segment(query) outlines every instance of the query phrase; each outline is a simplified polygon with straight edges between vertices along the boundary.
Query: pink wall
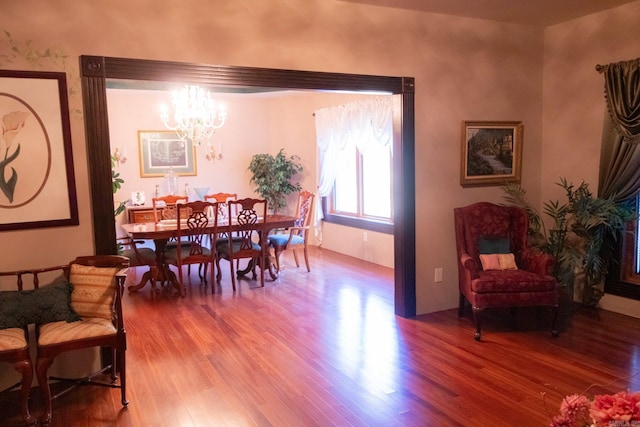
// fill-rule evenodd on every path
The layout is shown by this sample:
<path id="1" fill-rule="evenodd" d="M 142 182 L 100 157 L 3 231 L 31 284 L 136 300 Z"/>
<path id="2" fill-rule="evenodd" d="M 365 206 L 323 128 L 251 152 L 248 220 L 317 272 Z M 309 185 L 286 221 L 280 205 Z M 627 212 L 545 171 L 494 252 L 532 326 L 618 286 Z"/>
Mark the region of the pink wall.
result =
<path id="1" fill-rule="evenodd" d="M 11 64 L 0 62 L 2 68 L 66 70 L 72 86 L 79 90 L 77 56 L 85 54 L 291 69 L 416 77 L 416 229 L 418 314 L 450 308 L 458 303 L 452 208 L 481 200 L 502 201 L 502 191 L 496 187 L 464 189 L 459 186 L 460 124 L 463 120 L 520 120 L 525 124 L 523 182 L 533 200 L 539 202 L 541 190 L 547 195 L 548 182 L 564 172 L 559 159 L 573 151 L 556 152 L 560 146 L 594 145 L 594 137 L 585 131 L 585 120 L 596 134 L 602 111 L 584 111 L 586 101 L 599 102 L 595 63 L 637 56 L 637 41 L 631 41 L 639 15 L 637 4 L 574 22 L 550 28 L 546 34 L 540 28 L 362 5 L 334 0 L 250 0 L 220 1 L 186 0 L 180 2 L 130 1 L 91 2 L 27 0 L 1 3 L 0 27 L 22 44 L 30 40 L 36 49 L 59 46 L 69 56 L 65 66 L 49 61 L 30 61 L 19 57 Z M 72 114 L 72 133 L 80 210 L 80 227 L 2 233 L 0 253 L 3 268 L 56 264 L 93 249 L 83 122 L 80 114 Z M 569 77 L 585 79 L 596 87 L 583 91 L 561 86 Z M 571 167 L 594 170 L 593 148 L 585 150 L 586 164 L 571 161 Z M 433 272 L 436 267 L 444 268 L 444 282 L 433 284 Z M 70 98 L 72 109 L 82 109 L 78 92 Z M 11 52 L 5 38 L 0 39 L 0 52 Z M 32 248 L 45 245 L 45 251 L 35 259 Z M 574 67 L 586 56 L 585 67 Z"/>
<path id="2" fill-rule="evenodd" d="M 298 155 L 304 168 L 298 179 L 304 189 L 316 190 L 317 184 L 317 153 L 313 112 L 318 109 L 342 104 L 371 96 L 339 93 L 302 91 L 280 91 L 271 93 L 249 94 L 233 94 L 215 93 L 215 101 L 225 103 L 228 113 L 228 118 L 224 126 L 211 138 L 212 142 L 221 144 L 224 159 L 213 161 L 206 160 L 204 153 L 196 148 L 196 176 L 179 176 L 179 192 L 183 191 L 185 183 L 191 188 L 191 197 L 195 197 L 192 190 L 197 187 L 209 187 L 209 193 L 222 191 L 236 193 L 241 197 L 255 196 L 254 186 L 249 184 L 250 174 L 247 169 L 252 155 L 256 153 L 277 153 L 282 147 L 288 155 Z M 169 92 L 154 90 L 108 89 L 107 96 L 111 149 L 112 154 L 117 148 L 127 161 L 115 167 L 124 182 L 114 198 L 117 204 L 130 198 L 133 191 L 144 191 L 146 198 L 146 206 L 150 206 L 157 184 L 161 195 L 165 194 L 163 177 L 141 177 L 138 130 L 161 130 L 165 129 L 159 117 L 159 106 L 168 103 L 171 96 Z M 322 244 L 324 248 L 336 251 L 393 268 L 393 236 L 369 231 L 367 242 L 363 241 L 361 230 L 325 224 L 322 230 Z M 288 197 L 288 205 L 282 213 L 294 214 L 297 200 L 294 193 Z M 121 213 L 116 220 L 117 225 L 127 222 L 126 213 Z M 317 244 L 316 238 L 312 235 L 310 244 Z M 124 235 L 123 231 L 118 227 L 118 235 Z"/>
<path id="3" fill-rule="evenodd" d="M 564 200 L 562 190 L 553 184 L 563 177 L 577 185 L 583 180 L 589 183 L 592 191 L 597 193 L 600 148 L 603 118 L 605 113 L 604 80 L 602 75 L 595 70 L 596 64 L 604 64 L 638 58 L 640 54 L 640 40 L 637 36 L 637 23 L 640 18 L 640 1 L 628 5 L 547 28 L 545 32 L 545 51 L 543 97 L 543 135 L 542 150 L 543 158 L 541 180 L 542 200 Z M 600 305 L 605 308 L 640 317 L 640 302 L 607 295 L 601 300 Z"/>

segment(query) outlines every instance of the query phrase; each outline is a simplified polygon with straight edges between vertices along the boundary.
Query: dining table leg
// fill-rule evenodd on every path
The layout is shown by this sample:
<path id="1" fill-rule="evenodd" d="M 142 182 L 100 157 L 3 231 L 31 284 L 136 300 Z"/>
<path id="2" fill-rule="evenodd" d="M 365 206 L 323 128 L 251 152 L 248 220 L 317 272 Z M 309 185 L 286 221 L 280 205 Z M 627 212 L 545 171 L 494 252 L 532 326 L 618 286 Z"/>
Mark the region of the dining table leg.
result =
<path id="1" fill-rule="evenodd" d="M 165 255 L 168 239 L 154 239 L 156 258 L 156 263 L 158 271 L 157 274 L 156 282 L 164 283 L 169 282 L 181 293 L 181 288 L 175 273 L 171 271 L 165 260 Z M 128 287 L 129 292 L 137 292 L 145 286 L 147 282 L 152 282 L 152 277 L 153 273 L 149 270 L 143 274 L 141 281 L 137 285 L 133 285 Z M 155 292 L 156 288 L 151 291 Z"/>
<path id="2" fill-rule="evenodd" d="M 151 282 L 152 278 L 152 273 L 151 269 L 144 273 L 139 283 L 135 285 L 131 285 L 127 288 L 129 292 L 133 292 L 133 293 L 137 292 L 145 286 L 147 282 Z"/>

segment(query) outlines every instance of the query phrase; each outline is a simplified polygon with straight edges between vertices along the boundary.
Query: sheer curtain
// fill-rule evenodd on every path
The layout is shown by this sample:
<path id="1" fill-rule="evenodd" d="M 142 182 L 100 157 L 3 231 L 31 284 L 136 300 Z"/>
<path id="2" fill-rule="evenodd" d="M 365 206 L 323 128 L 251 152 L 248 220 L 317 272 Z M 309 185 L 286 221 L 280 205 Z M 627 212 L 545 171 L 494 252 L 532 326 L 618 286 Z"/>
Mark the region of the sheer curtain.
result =
<path id="1" fill-rule="evenodd" d="M 599 196 L 604 198 L 613 197 L 618 201 L 624 201 L 636 196 L 640 190 L 640 151 L 638 145 L 640 141 L 640 58 L 628 61 L 621 62 L 595 67 L 599 72 L 603 73 L 605 81 L 605 93 L 607 108 L 605 115 L 602 139 L 599 178 Z"/>
<path id="2" fill-rule="evenodd" d="M 391 96 L 378 96 L 337 106 L 320 109 L 315 111 L 316 136 L 319 153 L 319 164 L 318 197 L 327 197 L 332 191 L 336 176 L 338 164 L 337 160 L 350 141 L 354 141 L 359 151 L 365 152 L 370 144 L 379 144 L 392 147 L 393 129 L 393 112 Z M 319 203 L 316 203 L 315 225 L 316 235 L 320 240 L 320 224 L 323 217 L 322 210 Z"/>

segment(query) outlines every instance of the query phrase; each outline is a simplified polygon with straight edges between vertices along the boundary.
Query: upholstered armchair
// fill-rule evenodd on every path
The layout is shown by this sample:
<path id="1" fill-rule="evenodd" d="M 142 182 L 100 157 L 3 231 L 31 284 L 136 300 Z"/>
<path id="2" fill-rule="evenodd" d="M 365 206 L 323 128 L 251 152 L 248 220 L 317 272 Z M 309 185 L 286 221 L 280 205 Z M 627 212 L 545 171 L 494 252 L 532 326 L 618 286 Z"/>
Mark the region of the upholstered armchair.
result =
<path id="1" fill-rule="evenodd" d="M 533 250 L 527 246 L 529 223 L 527 213 L 522 208 L 501 206 L 486 202 L 480 202 L 468 206 L 454 209 L 454 215 L 460 291 L 458 316 L 463 316 L 466 300 L 471 304 L 476 329 L 475 339 L 479 341 L 481 337 L 481 313 L 485 308 L 506 307 L 545 306 L 552 308 L 552 335 L 557 337 L 556 322 L 558 307 L 558 285 L 552 274 L 554 259 L 551 255 Z"/>

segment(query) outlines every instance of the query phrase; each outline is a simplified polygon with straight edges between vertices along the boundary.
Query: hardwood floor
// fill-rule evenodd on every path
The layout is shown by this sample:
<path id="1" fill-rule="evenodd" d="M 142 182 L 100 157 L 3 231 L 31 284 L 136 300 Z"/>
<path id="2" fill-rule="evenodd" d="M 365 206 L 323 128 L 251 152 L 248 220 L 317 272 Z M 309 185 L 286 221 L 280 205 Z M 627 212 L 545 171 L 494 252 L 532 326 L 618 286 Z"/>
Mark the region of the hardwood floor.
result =
<path id="1" fill-rule="evenodd" d="M 259 288 L 256 281 L 240 280 L 237 293 L 232 291 L 227 264 L 223 262 L 223 282 L 214 294 L 194 277 L 183 300 L 169 288 L 152 298 L 149 287 L 124 297 L 128 341 L 127 360 L 129 408 L 122 409 L 118 390 L 95 387 L 79 387 L 54 402 L 53 426 L 516 426 L 547 426 L 565 394 L 582 392 L 595 383 L 589 394 L 640 388 L 640 319 L 600 310 L 577 309 L 556 340 L 550 336 L 548 311 L 521 309 L 513 320 L 508 312 L 487 312 L 482 342 L 476 342 L 470 313 L 459 319 L 456 309 L 405 319 L 393 315 L 393 271 L 325 250 L 312 250 L 310 274 L 302 267 L 296 269 L 291 254 L 285 254 L 286 268 L 278 280 Z M 15 394 L 0 396 L 0 419 L 3 425 L 16 425 L 19 417 Z M 34 387 L 33 412 L 41 414 L 38 393 Z M 127 279 L 133 284 L 145 271 L 141 268 Z"/>

